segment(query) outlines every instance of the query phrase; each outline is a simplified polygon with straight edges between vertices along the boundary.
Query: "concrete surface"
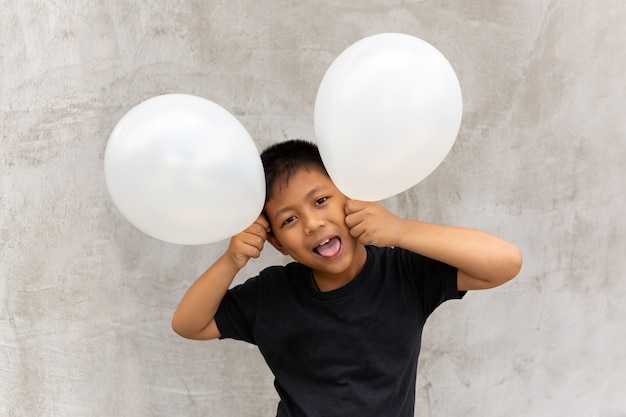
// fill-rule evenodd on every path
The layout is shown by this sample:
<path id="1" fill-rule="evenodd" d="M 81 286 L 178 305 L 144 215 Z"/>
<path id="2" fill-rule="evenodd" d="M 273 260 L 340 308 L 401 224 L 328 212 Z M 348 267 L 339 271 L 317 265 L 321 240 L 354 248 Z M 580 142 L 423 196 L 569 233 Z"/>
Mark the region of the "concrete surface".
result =
<path id="1" fill-rule="evenodd" d="M 419 36 L 437 46 L 457 70 L 464 93 L 464 117 L 459 140 L 442 166 L 418 186 L 385 202 L 399 214 L 423 220 L 481 228 L 515 241 L 524 251 L 525 263 L 519 279 L 494 290 L 469 294 L 464 301 L 443 306 L 427 325 L 420 364 L 416 416 L 626 417 L 626 223 L 624 219 L 626 203 L 626 3 L 620 0 L 479 0 L 195 1 L 62 1 L 4 0 L 0 9 L 0 94 L 1 128 L 0 169 L 0 416 L 272 416 L 277 405 L 271 377 L 255 348 L 236 342 L 188 342 L 170 331 L 170 316 L 187 286 L 226 248 L 224 242 L 194 248 L 156 241 L 133 228 L 111 203 L 103 178 L 103 154 L 109 133 L 123 114 L 140 101 L 162 93 L 179 92 L 208 97 L 238 116 L 260 147 L 290 137 L 313 138 L 312 117 L 316 90 L 327 67 L 340 52 L 360 38 L 379 32 L 403 32 Z M 237 282 L 261 267 L 286 260 L 269 248 L 265 257 L 249 265 Z"/>

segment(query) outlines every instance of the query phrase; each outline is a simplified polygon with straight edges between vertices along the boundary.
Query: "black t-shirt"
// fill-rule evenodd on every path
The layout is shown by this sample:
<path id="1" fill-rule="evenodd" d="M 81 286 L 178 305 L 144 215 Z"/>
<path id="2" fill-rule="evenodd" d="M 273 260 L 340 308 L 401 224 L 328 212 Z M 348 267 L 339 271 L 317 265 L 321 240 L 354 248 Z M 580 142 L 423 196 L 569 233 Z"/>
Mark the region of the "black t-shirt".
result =
<path id="1" fill-rule="evenodd" d="M 386 416 L 413 417 L 417 362 L 421 344 L 421 333 L 426 319 L 435 308 L 447 299 L 460 298 L 464 295 L 457 291 L 457 269 L 450 266 L 402 249 L 367 246 L 367 259 L 363 270 L 347 285 L 329 292 L 318 292 L 311 284 L 311 269 L 298 263 L 267 268 L 255 277 L 229 290 L 222 302 L 215 318 L 222 337 L 243 340 L 257 345 L 275 377 L 275 386 L 280 398 L 277 417 Z"/>

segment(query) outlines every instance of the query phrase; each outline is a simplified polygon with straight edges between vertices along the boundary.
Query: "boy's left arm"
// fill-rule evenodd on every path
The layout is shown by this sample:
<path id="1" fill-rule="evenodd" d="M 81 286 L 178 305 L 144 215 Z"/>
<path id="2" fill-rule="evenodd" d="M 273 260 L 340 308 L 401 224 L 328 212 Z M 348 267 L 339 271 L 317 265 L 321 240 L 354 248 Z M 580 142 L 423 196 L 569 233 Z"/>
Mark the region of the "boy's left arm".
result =
<path id="1" fill-rule="evenodd" d="M 519 273 L 522 263 L 521 251 L 513 244 L 483 231 L 467 228 L 432 224 L 398 217 L 377 203 L 349 200 L 346 205 L 346 223 L 350 230 L 351 235 L 358 239 L 361 244 L 373 244 L 379 246 L 391 246 L 400 247 L 458 268 L 458 291 L 492 288 L 508 281 Z"/>

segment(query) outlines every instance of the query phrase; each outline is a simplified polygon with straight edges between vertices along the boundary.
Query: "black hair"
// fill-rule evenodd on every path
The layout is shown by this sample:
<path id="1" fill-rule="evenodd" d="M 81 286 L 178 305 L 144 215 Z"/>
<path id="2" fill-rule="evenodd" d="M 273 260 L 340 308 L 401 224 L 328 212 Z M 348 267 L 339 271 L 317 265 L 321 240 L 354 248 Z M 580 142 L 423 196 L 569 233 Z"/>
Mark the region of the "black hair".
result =
<path id="1" fill-rule="evenodd" d="M 329 176 L 320 155 L 317 145 L 311 142 L 300 139 L 292 139 L 285 141 L 276 143 L 266 148 L 261 154 L 261 159 L 265 173 L 266 187 L 266 203 L 270 199 L 273 186 L 279 182 L 287 183 L 297 171 L 303 168 L 307 169 L 312 168 L 321 170 L 324 174 Z"/>

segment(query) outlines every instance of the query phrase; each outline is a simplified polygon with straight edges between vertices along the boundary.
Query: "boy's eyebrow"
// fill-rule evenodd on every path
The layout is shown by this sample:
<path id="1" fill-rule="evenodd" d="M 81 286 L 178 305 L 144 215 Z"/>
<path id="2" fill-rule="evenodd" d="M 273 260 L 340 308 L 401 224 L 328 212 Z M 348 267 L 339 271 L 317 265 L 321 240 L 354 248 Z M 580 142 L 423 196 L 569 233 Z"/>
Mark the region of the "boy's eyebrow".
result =
<path id="1" fill-rule="evenodd" d="M 312 197 L 319 192 L 325 188 L 322 186 L 316 186 L 305 194 L 305 199 L 308 199 Z M 274 214 L 273 219 L 274 220 L 276 221 L 282 214 L 291 210 L 292 210 L 292 206 L 288 205 L 281 208 Z"/>

